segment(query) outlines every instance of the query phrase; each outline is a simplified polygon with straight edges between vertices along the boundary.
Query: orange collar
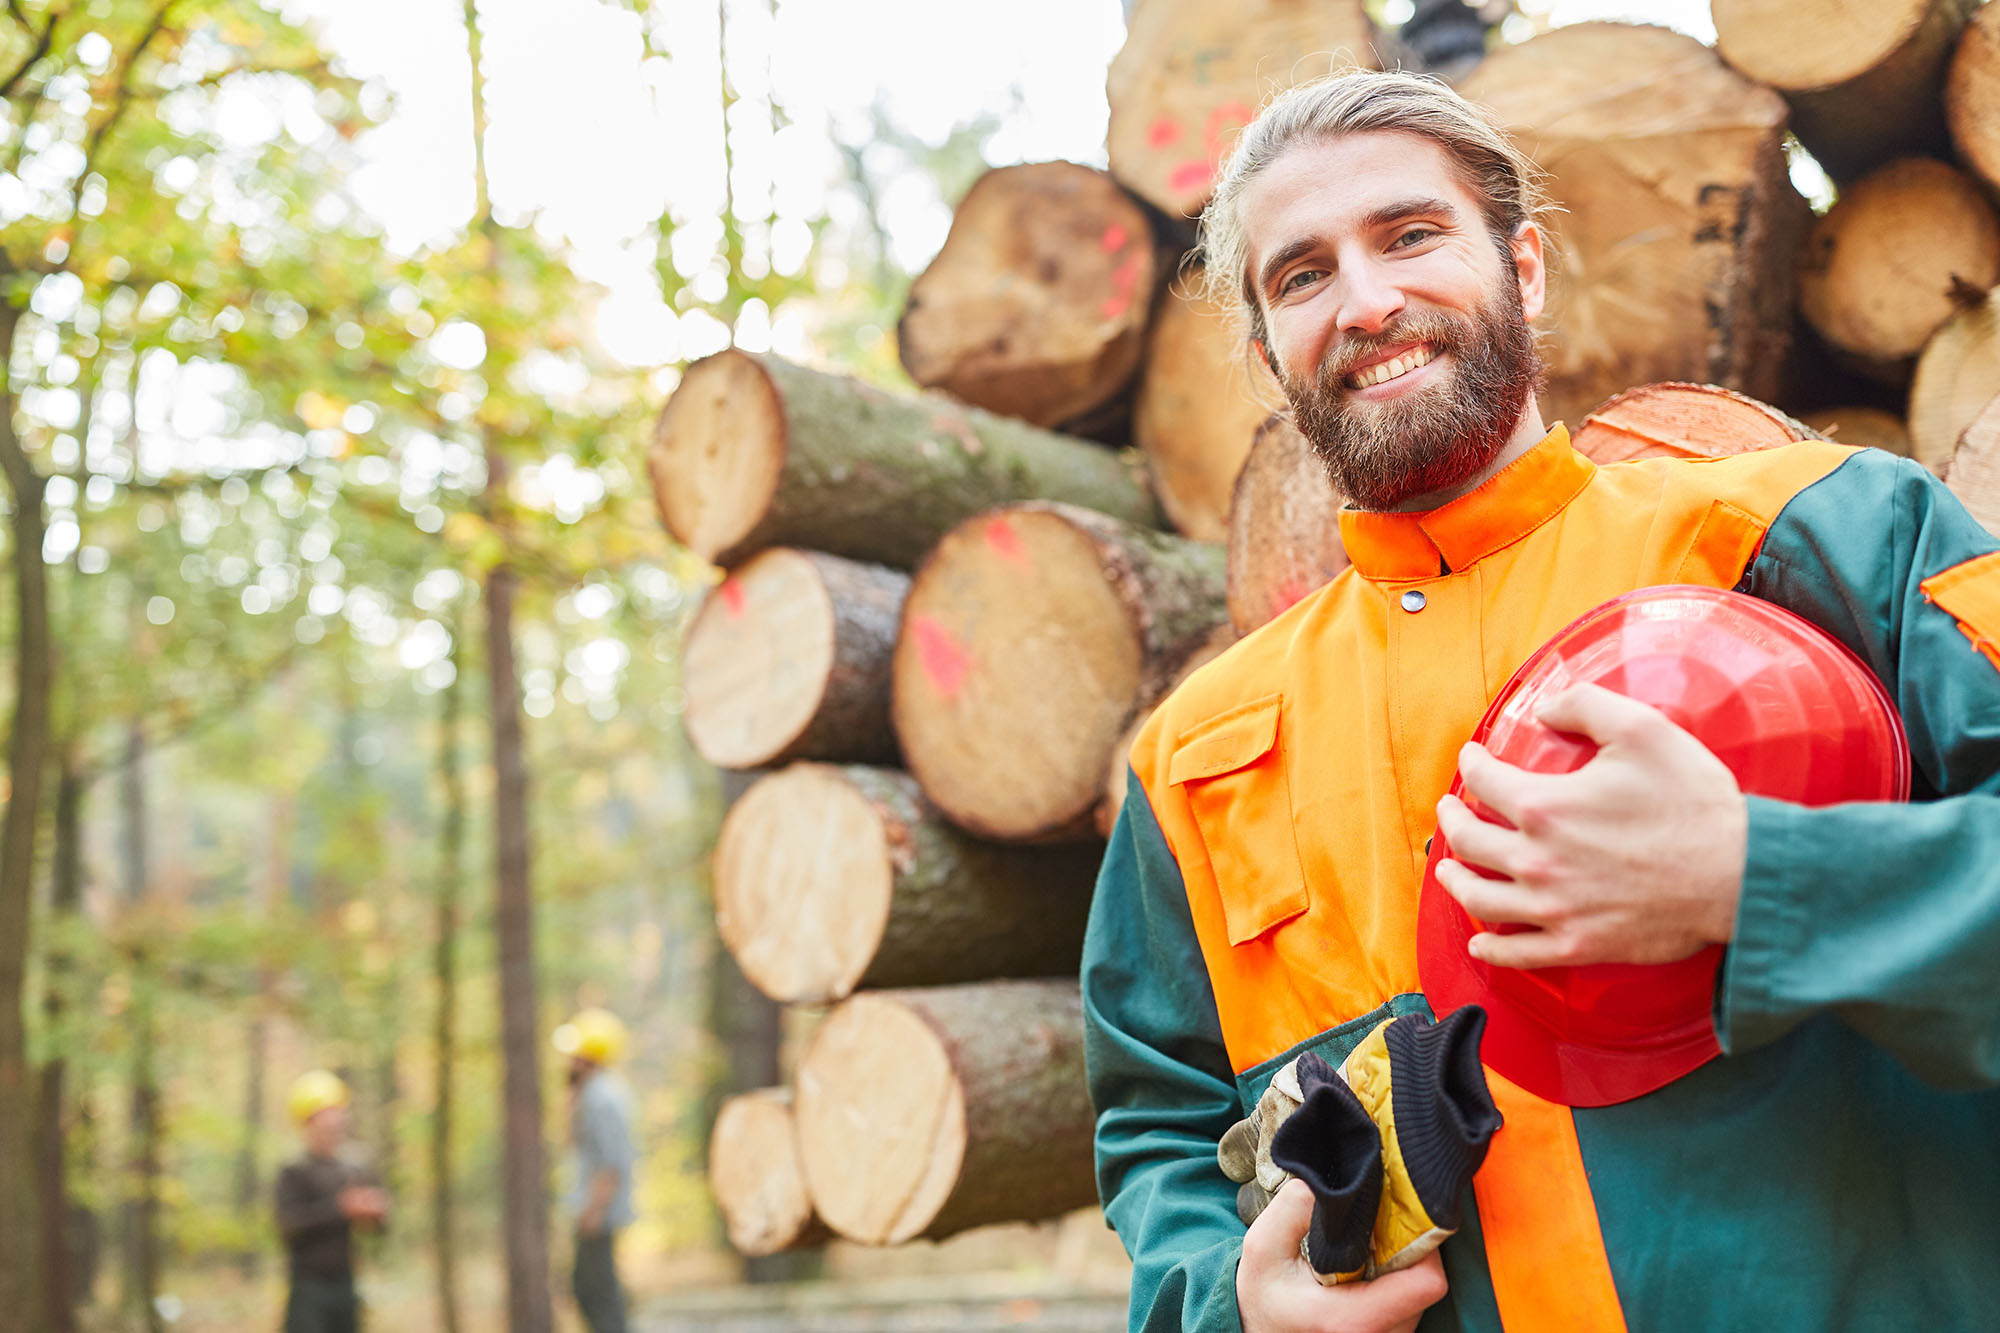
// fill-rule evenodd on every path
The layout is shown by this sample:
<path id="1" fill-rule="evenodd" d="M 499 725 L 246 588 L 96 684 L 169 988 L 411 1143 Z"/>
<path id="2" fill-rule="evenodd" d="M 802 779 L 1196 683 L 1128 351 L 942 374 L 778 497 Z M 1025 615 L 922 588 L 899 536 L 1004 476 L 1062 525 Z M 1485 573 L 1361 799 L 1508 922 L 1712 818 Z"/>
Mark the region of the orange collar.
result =
<path id="1" fill-rule="evenodd" d="M 1343 508 L 1338 515 L 1345 550 L 1360 575 L 1374 581 L 1404 581 L 1434 577 L 1446 571 L 1460 571 L 1527 535 L 1575 499 L 1595 473 L 1595 464 L 1572 449 L 1565 426 L 1558 422 L 1532 449 L 1471 492 L 1428 512 L 1380 512 Z"/>

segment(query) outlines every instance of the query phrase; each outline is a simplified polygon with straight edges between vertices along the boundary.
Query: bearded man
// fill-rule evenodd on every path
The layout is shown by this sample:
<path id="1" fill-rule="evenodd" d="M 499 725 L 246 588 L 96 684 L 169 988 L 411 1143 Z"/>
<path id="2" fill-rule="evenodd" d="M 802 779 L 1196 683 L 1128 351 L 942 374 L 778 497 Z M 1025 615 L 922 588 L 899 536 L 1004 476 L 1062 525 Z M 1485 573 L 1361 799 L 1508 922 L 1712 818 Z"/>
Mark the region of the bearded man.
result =
<path id="1" fill-rule="evenodd" d="M 1192 676 L 1143 729 L 1092 909 L 1082 979 L 1101 1197 L 1134 1262 L 1130 1325 L 1149 1330 L 1724 1330 L 1928 1330 L 1991 1327 L 2000 1297 L 2000 713 L 2000 550 L 1946 490 L 1910 461 L 1815 440 L 1739 458 L 1594 466 L 1540 417 L 1531 323 L 1543 309 L 1547 271 L 1533 167 L 1487 116 L 1438 82 L 1364 72 L 1291 89 L 1243 132 L 1202 224 L 1208 275 L 1244 307 L 1250 348 L 1268 364 L 1347 505 L 1338 518 L 1352 568 Z M 1456 1212 L 1441 1249 L 1409 1267 L 1337 1283 L 1314 1264 L 1315 1193 L 1298 1179 L 1244 1206 L 1216 1151 L 1283 1073 L 1306 1087 L 1308 1054 L 1340 1067 L 1389 1018 L 1430 1015 L 1417 964 L 1417 904 L 1432 835 L 1452 847 L 1437 882 L 1491 930 L 1472 939 L 1470 954 L 1492 968 L 1671 962 L 1723 944 L 1712 1022 L 1722 1055 L 1640 1097 L 1594 1108 L 1548 1102 L 1495 1075 L 1487 1081 L 1505 1121 Z M 1673 582 L 1746 592 L 1795 611 L 1849 646 L 1883 683 L 1907 726 L 1915 774 L 1913 802 L 1806 808 L 1744 794 L 1720 759 L 1658 711 L 1592 686 L 1557 696 L 1539 719 L 1600 746 L 1590 763 L 1561 778 L 1527 773 L 1466 742 L 1496 691 L 1535 649 L 1583 612 L 1631 589 Z M 1513 828 L 1483 822 L 1447 791 L 1454 775 Z"/>

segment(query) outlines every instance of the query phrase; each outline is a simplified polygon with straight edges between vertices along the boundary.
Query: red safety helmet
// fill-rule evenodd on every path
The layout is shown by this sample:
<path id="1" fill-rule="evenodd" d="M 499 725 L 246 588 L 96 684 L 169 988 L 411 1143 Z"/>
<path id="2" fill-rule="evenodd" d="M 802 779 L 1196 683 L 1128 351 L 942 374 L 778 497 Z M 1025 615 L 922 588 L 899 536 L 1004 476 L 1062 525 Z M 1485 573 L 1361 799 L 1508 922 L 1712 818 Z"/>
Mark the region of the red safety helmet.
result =
<path id="1" fill-rule="evenodd" d="M 1579 618 L 1530 657 L 1497 696 L 1473 736 L 1503 761 L 1541 773 L 1564 773 L 1580 768 L 1598 748 L 1584 737 L 1554 731 L 1534 719 L 1541 702 L 1575 684 L 1593 683 L 1652 705 L 1704 743 L 1729 767 L 1744 792 L 1806 805 L 1908 799 L 1911 763 L 1902 724 L 1885 690 L 1861 661 L 1826 633 L 1791 612 L 1747 595 L 1696 586 L 1662 586 L 1621 595 Z M 1720 1054 L 1711 1018 L 1720 947 L 1671 964 L 1522 969 L 1488 966 L 1467 954 L 1467 941 L 1486 928 L 1436 882 L 1436 865 L 1451 852 L 1441 831 L 1432 841 L 1419 910 L 1419 968 L 1424 989 L 1437 1014 L 1478 1002 L 1489 1014 L 1481 1058 L 1496 1072 L 1542 1098 L 1571 1106 L 1605 1106 L 1651 1092 Z M 1500 823 L 1494 813 L 1471 801 L 1472 811 Z"/>

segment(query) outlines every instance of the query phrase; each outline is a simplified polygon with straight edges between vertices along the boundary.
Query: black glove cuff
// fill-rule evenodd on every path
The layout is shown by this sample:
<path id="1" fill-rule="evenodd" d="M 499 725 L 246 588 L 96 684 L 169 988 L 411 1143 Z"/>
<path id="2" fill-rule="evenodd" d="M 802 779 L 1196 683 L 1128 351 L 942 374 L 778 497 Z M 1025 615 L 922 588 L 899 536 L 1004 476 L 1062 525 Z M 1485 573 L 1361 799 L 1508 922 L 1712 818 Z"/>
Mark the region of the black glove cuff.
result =
<path id="1" fill-rule="evenodd" d="M 1384 1033 L 1391 1069 L 1391 1093 L 1396 1133 L 1406 1169 L 1423 1207 L 1439 1227 L 1455 1231 L 1462 1223 L 1464 1190 L 1485 1158 L 1492 1136 L 1503 1122 L 1489 1090 L 1478 1054 L 1486 1016 L 1478 1005 L 1466 1005 L 1434 1024 L 1409 1014 L 1392 1022 Z"/>
<path id="2" fill-rule="evenodd" d="M 1301 1055 L 1296 1067 L 1303 1103 L 1273 1134 L 1270 1157 L 1277 1166 L 1308 1183 L 1316 1202 L 1306 1244 L 1307 1259 L 1316 1272 L 1328 1276 L 1359 1271 L 1366 1266 L 1383 1184 L 1380 1132 L 1350 1087 L 1316 1054 Z"/>

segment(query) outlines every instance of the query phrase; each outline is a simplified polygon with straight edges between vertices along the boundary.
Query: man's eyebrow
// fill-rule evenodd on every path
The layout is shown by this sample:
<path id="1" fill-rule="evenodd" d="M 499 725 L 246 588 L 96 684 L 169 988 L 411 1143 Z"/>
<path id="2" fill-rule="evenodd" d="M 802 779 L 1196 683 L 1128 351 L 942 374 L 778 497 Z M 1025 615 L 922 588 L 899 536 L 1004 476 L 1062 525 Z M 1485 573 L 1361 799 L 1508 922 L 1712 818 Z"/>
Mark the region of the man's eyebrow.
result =
<path id="1" fill-rule="evenodd" d="M 1364 215 L 1358 223 L 1361 230 L 1373 230 L 1407 217 L 1422 215 L 1435 215 L 1456 221 L 1458 210 L 1447 201 L 1436 197 L 1414 197 L 1381 206 Z M 1275 251 L 1259 269 L 1259 289 L 1267 289 L 1281 270 L 1318 247 L 1321 238 L 1310 236 L 1298 237 Z"/>

